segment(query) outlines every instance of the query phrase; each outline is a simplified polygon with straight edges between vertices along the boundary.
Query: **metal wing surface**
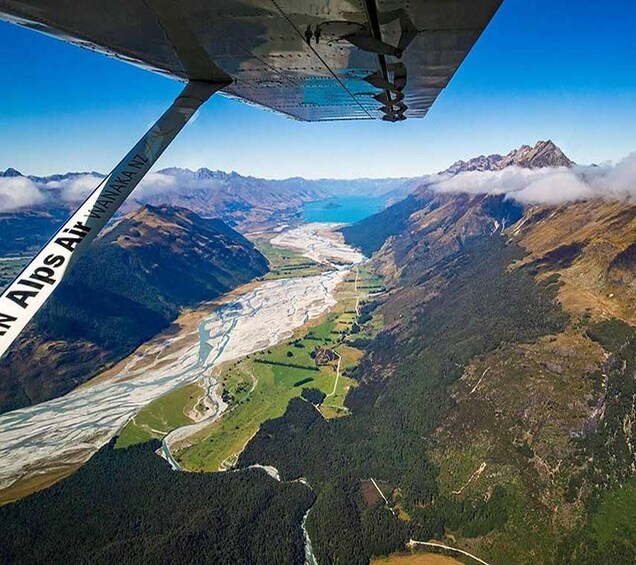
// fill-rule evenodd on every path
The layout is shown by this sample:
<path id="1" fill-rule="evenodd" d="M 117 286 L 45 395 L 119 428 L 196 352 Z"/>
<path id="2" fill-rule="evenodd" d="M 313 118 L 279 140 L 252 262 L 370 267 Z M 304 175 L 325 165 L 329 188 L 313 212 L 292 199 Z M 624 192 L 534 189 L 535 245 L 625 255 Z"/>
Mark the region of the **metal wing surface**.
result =
<path id="1" fill-rule="evenodd" d="M 182 80 L 221 82 L 233 81 L 222 91 L 227 95 L 306 121 L 357 119 L 381 119 L 398 122 L 408 117 L 423 117 L 456 71 L 499 7 L 501 0 L 120 0 L 0 0 L 0 18 L 32 28 Z"/>

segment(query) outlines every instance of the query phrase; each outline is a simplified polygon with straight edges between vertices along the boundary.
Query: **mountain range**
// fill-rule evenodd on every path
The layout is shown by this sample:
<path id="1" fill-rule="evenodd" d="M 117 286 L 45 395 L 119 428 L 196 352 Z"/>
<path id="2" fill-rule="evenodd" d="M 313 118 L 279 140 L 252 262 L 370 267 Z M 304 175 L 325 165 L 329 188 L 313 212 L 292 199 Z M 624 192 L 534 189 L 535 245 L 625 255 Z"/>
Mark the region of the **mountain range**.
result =
<path id="1" fill-rule="evenodd" d="M 388 426 L 402 446 L 410 433 L 422 439 L 423 476 L 434 477 L 421 493 L 408 483 L 408 470 L 417 463 L 410 456 L 386 465 L 381 476 L 389 479 L 393 508 L 409 515 L 409 536 L 423 526 L 427 538 L 447 539 L 493 563 L 632 563 L 636 533 L 631 526 L 636 500 L 636 407 L 636 205 L 628 200 L 593 198 L 559 205 L 523 204 L 496 194 L 441 193 L 424 184 L 410 198 L 343 230 L 347 241 L 366 249 L 375 268 L 391 281 L 392 291 L 376 306 L 388 326 L 382 338 L 372 343 L 359 371 L 360 387 L 351 394 L 350 405 L 362 413 L 370 406 L 400 405 L 400 418 L 378 413 L 368 425 Z M 480 157 L 451 166 L 452 173 L 499 169 L 505 162 L 524 168 L 573 166 L 571 161 L 551 142 L 541 142 L 533 148 L 526 146 L 505 156 Z M 396 521 L 395 532 L 405 526 Z"/>
<path id="2" fill-rule="evenodd" d="M 386 208 L 380 212 L 342 230 L 347 242 L 357 246 L 368 256 L 377 251 L 389 237 L 400 235 L 393 244 L 400 262 L 408 264 L 407 248 L 420 246 L 415 252 L 421 257 L 426 244 L 424 236 L 436 233 L 437 225 L 433 223 L 433 218 L 438 218 L 453 228 L 444 237 L 453 239 L 457 247 L 465 239 L 477 234 L 482 235 L 515 223 L 523 215 L 523 206 L 504 194 L 473 194 L 461 191 L 450 193 L 439 191 L 432 181 L 424 181 L 404 199 Z M 561 167 L 569 168 L 575 164 L 551 141 L 538 141 L 534 147 L 526 145 L 512 151 L 505 156 L 497 155 L 479 156 L 468 161 L 458 161 L 436 176 L 446 178 L 463 173 L 501 170 L 513 166 L 523 169 L 535 169 Z M 421 217 L 424 221 L 420 226 L 417 219 Z"/>
<path id="3" fill-rule="evenodd" d="M 121 213 L 126 213 L 143 204 L 159 205 L 166 204 L 187 208 L 201 216 L 221 218 L 230 225 L 246 229 L 296 220 L 301 217 L 303 204 L 336 196 L 363 196 L 382 197 L 389 201 L 399 200 L 419 184 L 419 179 L 325 179 L 311 180 L 298 177 L 280 180 L 265 179 L 203 168 L 195 171 L 173 167 L 151 173 L 133 193 L 121 209 Z M 10 168 L 0 174 L 0 179 L 21 180 L 32 183 L 30 187 L 35 197 L 31 202 L 25 197 L 19 206 L 15 203 L 3 212 L 2 197 L 0 193 L 0 222 L 5 217 L 17 222 L 20 217 L 41 217 L 73 209 L 105 176 L 96 172 L 56 174 L 46 177 L 26 176 L 14 169 Z M 24 186 L 14 187 L 10 185 L 6 190 L 25 190 Z"/>

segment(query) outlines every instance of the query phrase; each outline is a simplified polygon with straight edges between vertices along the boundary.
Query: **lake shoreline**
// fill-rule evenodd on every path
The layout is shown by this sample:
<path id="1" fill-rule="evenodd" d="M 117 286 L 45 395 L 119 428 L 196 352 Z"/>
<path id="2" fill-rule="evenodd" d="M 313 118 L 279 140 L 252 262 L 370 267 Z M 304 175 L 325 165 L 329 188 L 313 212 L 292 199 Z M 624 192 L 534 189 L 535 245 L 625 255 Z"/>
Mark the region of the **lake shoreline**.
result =
<path id="1" fill-rule="evenodd" d="M 387 198 L 383 196 L 370 197 L 366 196 L 332 196 L 328 198 L 313 201 L 303 204 L 301 212 L 303 221 L 307 223 L 327 223 L 348 224 L 357 222 L 366 218 L 380 211 L 387 203 Z"/>

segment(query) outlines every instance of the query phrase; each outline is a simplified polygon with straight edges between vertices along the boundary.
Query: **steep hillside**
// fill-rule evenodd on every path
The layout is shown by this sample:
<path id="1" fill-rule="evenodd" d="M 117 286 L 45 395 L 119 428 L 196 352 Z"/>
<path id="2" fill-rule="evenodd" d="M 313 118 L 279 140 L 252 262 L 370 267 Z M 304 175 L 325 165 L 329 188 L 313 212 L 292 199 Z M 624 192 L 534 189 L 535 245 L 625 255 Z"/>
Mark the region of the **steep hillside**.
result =
<path id="1" fill-rule="evenodd" d="M 412 213 L 404 229 L 384 245 L 374 261 L 377 269 L 390 279 L 400 278 L 404 281 L 416 282 L 416 279 L 425 276 L 427 270 L 436 266 L 438 262 L 464 249 L 472 240 L 501 233 L 505 227 L 515 223 L 523 215 L 523 207 L 511 200 L 506 200 L 502 195 L 475 195 L 459 193 L 451 194 L 437 193 L 427 187 L 420 187 L 414 196 L 420 203 L 420 208 Z"/>
<path id="2" fill-rule="evenodd" d="M 412 248 L 421 236 L 434 232 L 439 226 L 440 221 L 450 225 L 457 225 L 454 236 L 458 243 L 474 235 L 474 231 L 484 229 L 483 223 L 475 220 L 473 211 L 466 217 L 460 219 L 459 212 L 455 208 L 457 196 L 440 194 L 433 191 L 433 177 L 416 187 L 407 198 L 388 207 L 384 210 L 357 223 L 341 229 L 347 243 L 358 247 L 368 256 L 380 249 L 386 240 L 399 234 L 402 241 L 398 243 L 400 250 L 395 250 L 397 255 L 403 257 L 408 262 L 407 248 Z M 498 155 L 480 156 L 468 161 L 458 161 L 439 174 L 448 176 L 471 171 L 488 171 L 501 170 L 510 166 L 530 169 L 548 167 L 571 167 L 574 163 L 551 141 L 539 141 L 532 147 L 525 145 L 512 151 L 505 156 Z M 483 207 L 479 213 L 491 219 L 492 229 L 496 230 L 517 220 L 521 215 L 519 206 L 501 197 L 467 196 L 461 206 L 462 210 L 468 210 L 476 199 L 484 200 Z M 436 218 L 431 218 L 428 214 L 434 210 L 438 210 Z M 426 216 L 425 225 L 420 225 L 418 219 Z M 421 244 L 415 253 L 422 251 Z"/>
<path id="3" fill-rule="evenodd" d="M 385 316 L 398 333 L 417 321 L 405 324 L 401 313 L 437 296 L 443 299 L 456 285 L 455 277 L 464 271 L 465 249 L 471 243 L 499 236 L 524 250 L 525 256 L 509 264 L 508 271 L 532 272 L 537 285 L 548 285 L 556 291 L 557 303 L 570 318 L 566 327 L 525 345 L 517 338 L 472 358 L 464 368 L 461 379 L 448 389 L 453 402 L 431 436 L 429 455 L 440 469 L 438 484 L 441 493 L 474 505 L 499 487 L 508 489 L 507 522 L 486 535 L 476 535 L 470 525 L 456 520 L 448 530 L 465 538 L 466 547 L 485 553 L 491 562 L 558 561 L 592 563 L 611 553 L 616 563 L 631 562 L 636 535 L 616 535 L 617 528 L 627 528 L 636 505 L 631 476 L 636 465 L 636 423 L 633 353 L 636 330 L 636 292 L 634 287 L 636 227 L 636 206 L 624 202 L 597 200 L 554 206 L 518 207 L 505 224 L 483 211 L 483 204 L 494 197 L 445 194 L 443 202 L 423 188 L 419 196 L 429 194 L 422 209 L 412 215 L 407 229 L 388 241 L 375 258 L 376 265 L 392 276 L 397 288 L 384 307 Z M 611 499 L 621 510 L 612 512 L 612 527 L 604 525 Z M 441 268 L 450 260 L 457 266 L 449 277 Z M 484 296 L 484 309 L 491 312 L 493 307 Z M 563 166 L 559 151 L 554 152 L 556 163 Z M 540 149 L 524 166 L 543 153 Z M 477 164 L 473 161 L 465 166 L 470 170 Z"/>
<path id="4" fill-rule="evenodd" d="M 65 393 L 94 375 L 99 369 L 129 353 L 138 345 L 169 325 L 182 307 L 213 298 L 268 271 L 267 261 L 250 242 L 219 220 L 206 220 L 187 210 L 165 206 L 159 207 L 146 206 L 122 219 L 93 244 L 89 252 L 74 265 L 69 277 L 0 364 L 0 408 L 4 411 L 45 400 Z"/>
<path id="5" fill-rule="evenodd" d="M 530 264 L 538 271 L 540 279 L 558 273 L 562 286 L 559 293 L 559 298 L 566 308 L 577 315 L 591 316 L 595 321 L 614 317 L 636 326 L 636 290 L 633 284 L 633 275 L 636 267 L 634 253 L 636 237 L 636 205 L 623 202 L 609 202 L 601 200 L 592 200 L 585 202 L 554 207 L 536 206 L 527 209 L 522 220 L 507 231 L 511 237 L 530 252 L 524 263 Z"/>
<path id="6" fill-rule="evenodd" d="M 388 209 L 367 223 L 369 229 L 354 228 L 375 247 L 389 225 L 394 231 L 374 255 L 371 263 L 391 280 L 391 291 L 376 304 L 374 315 L 383 317 L 385 329 L 367 348 L 356 376 L 360 383 L 347 397 L 352 416 L 335 423 L 325 422 L 303 403 L 291 403 L 284 417 L 266 424 L 247 447 L 239 463 L 273 463 L 285 478 L 307 476 L 319 496 L 307 522 L 317 556 L 325 562 L 367 563 L 369 557 L 402 549 L 407 540 L 436 538 L 465 549 L 492 563 L 632 563 L 636 557 L 636 530 L 633 525 L 636 502 L 636 290 L 634 286 L 636 235 L 636 204 L 596 199 L 559 206 L 522 206 L 500 196 L 453 193 L 438 194 L 426 186 L 417 190 L 401 215 L 399 206 Z M 370 477 L 380 486 L 393 512 L 380 500 L 363 496 Z M 538 151 L 525 151 L 528 165 L 548 158 L 540 146 Z"/>
<path id="7" fill-rule="evenodd" d="M 636 532 L 628 533 L 636 502 L 632 484 L 636 458 L 636 412 L 634 408 L 636 368 L 633 361 L 636 342 L 636 291 L 630 283 L 631 251 L 636 241 L 636 206 L 598 200 L 558 207 L 535 206 L 526 210 L 522 219 L 503 236 L 526 250 L 525 256 L 509 265 L 510 272 L 530 269 L 537 283 L 554 285 L 561 308 L 568 314 L 568 325 L 531 343 L 520 343 L 517 338 L 472 358 L 464 368 L 461 379 L 448 390 L 454 401 L 431 438 L 431 456 L 440 469 L 440 491 L 466 501 L 479 501 L 499 486 L 509 490 L 507 523 L 484 536 L 474 536 L 458 523 L 468 547 L 481 550 L 496 563 L 562 562 L 597 563 L 609 557 L 611 563 L 632 563 Z M 611 525 L 603 523 L 611 499 L 614 505 Z"/>
<path id="8" fill-rule="evenodd" d="M 357 246 L 368 256 L 383 249 L 375 263 L 382 264 L 380 270 L 389 276 L 409 265 L 416 271 L 421 270 L 421 263 L 411 261 L 416 257 L 423 257 L 432 264 L 443 254 L 459 250 L 471 238 L 495 233 L 516 222 L 523 215 L 523 208 L 513 200 L 505 199 L 503 195 L 493 195 L 454 193 L 440 193 L 423 184 L 405 199 L 362 221 L 341 229 L 347 243 Z M 433 253 L 425 252 L 435 243 Z"/>
<path id="9" fill-rule="evenodd" d="M 382 246 L 387 239 L 406 229 L 410 216 L 423 206 L 421 200 L 414 193 L 368 218 L 343 228 L 342 232 L 347 243 L 357 246 L 365 255 L 369 257 Z"/>

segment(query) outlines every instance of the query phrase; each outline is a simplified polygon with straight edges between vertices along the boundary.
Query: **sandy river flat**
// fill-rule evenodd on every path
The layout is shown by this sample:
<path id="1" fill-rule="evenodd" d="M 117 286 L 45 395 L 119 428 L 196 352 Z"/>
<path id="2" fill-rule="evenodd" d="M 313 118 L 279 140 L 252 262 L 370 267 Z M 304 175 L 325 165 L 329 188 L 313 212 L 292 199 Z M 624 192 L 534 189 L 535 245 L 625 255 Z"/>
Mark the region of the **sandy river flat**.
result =
<path id="1" fill-rule="evenodd" d="M 275 280 L 251 284 L 213 305 L 207 313 L 199 310 L 185 314 L 180 332 L 158 336 L 100 377 L 62 397 L 33 406 L 0 415 L 0 491 L 19 481 L 29 480 L 46 473 L 59 473 L 60 469 L 77 466 L 108 441 L 141 407 L 175 387 L 207 377 L 218 364 L 241 357 L 284 340 L 307 321 L 320 315 L 335 304 L 334 290 L 346 277 L 352 264 L 360 261 L 363 257 L 345 244 L 324 225 L 313 224 L 283 232 L 275 238 L 274 244 L 301 250 L 314 260 L 339 263 L 337 268 L 312 277 Z"/>

